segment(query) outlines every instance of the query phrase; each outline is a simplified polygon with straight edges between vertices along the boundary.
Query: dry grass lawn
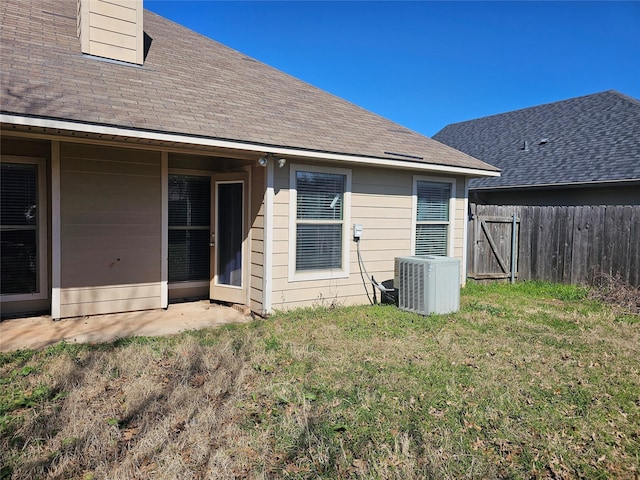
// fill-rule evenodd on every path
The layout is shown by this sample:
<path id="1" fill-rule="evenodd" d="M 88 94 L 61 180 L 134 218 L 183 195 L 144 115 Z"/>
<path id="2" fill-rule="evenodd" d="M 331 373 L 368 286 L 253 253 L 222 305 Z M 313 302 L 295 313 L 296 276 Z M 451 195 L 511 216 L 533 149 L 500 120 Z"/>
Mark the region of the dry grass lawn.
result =
<path id="1" fill-rule="evenodd" d="M 637 315 L 588 299 L 586 288 L 540 283 L 468 287 L 463 290 L 461 312 L 424 318 L 386 306 L 300 310 L 247 325 L 189 333 L 169 338 L 139 338 L 96 346 L 62 344 L 40 352 L 24 351 L 0 356 L 0 479 L 108 479 L 365 478 L 369 479 L 602 478 L 638 479 L 640 472 L 640 320 Z"/>

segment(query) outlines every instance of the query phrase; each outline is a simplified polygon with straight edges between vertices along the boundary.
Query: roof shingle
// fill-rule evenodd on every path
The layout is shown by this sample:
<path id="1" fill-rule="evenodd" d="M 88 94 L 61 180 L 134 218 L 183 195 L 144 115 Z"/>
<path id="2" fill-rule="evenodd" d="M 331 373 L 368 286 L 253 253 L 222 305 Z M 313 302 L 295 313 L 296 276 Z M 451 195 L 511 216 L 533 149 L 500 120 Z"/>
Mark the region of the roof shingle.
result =
<path id="1" fill-rule="evenodd" d="M 470 183 L 470 188 L 490 188 L 635 180 L 640 180 L 640 101 L 614 91 L 598 93 L 449 125 L 432 137 L 439 141 L 500 168 L 502 177 L 472 179 Z"/>
<path id="2" fill-rule="evenodd" d="M 491 171 L 498 169 L 354 105 L 148 11 L 144 12 L 144 30 L 152 41 L 144 66 L 139 67 L 98 60 L 81 54 L 79 41 L 76 35 L 75 3 L 67 0 L 4 0 L 1 7 L 1 111 L 7 113 L 180 134 L 318 151 L 399 160 L 383 152 L 396 152 L 421 157 L 427 163 Z"/>

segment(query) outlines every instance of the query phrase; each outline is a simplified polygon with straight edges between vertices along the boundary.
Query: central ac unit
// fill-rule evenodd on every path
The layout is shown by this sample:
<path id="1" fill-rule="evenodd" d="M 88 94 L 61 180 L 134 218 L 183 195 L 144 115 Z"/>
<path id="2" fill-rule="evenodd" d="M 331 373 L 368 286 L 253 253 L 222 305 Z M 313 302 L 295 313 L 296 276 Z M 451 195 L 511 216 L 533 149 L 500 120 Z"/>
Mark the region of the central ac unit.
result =
<path id="1" fill-rule="evenodd" d="M 460 261 L 455 258 L 430 255 L 395 257 L 394 287 L 398 289 L 398 305 L 400 309 L 426 315 L 436 313 L 441 314 L 459 311 L 460 283 Z"/>

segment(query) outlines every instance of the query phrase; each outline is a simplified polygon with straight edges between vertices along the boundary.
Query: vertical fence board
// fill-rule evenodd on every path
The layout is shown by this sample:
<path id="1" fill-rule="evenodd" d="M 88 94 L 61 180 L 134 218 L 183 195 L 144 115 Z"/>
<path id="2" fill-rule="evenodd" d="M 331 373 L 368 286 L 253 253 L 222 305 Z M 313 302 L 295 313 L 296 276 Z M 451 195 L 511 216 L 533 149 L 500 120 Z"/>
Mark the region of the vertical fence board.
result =
<path id="1" fill-rule="evenodd" d="M 543 261 L 541 264 L 543 275 L 550 280 L 553 281 L 553 269 L 557 262 L 557 242 L 555 234 L 555 219 L 556 207 L 552 207 L 549 209 L 541 209 L 541 221 L 544 228 L 544 235 L 541 243 L 538 247 L 542 253 L 541 257 Z"/>
<path id="2" fill-rule="evenodd" d="M 541 273 L 538 268 L 539 263 L 538 259 L 539 255 L 538 247 L 541 237 L 540 228 L 541 230 L 540 219 L 540 208 L 536 206 L 532 207 L 531 240 L 531 250 L 530 254 L 531 258 L 531 278 L 534 279 L 541 278 Z"/>
<path id="3" fill-rule="evenodd" d="M 553 225 L 553 218 L 555 207 L 551 207 L 549 208 L 540 208 L 540 229 L 541 235 L 538 244 L 536 245 L 538 253 L 538 271 L 542 278 L 551 280 L 552 278 L 551 270 L 556 260 L 556 256 L 554 251 L 552 231 Z"/>
<path id="4" fill-rule="evenodd" d="M 563 241 L 566 219 L 566 207 L 554 207 L 553 230 L 552 234 L 553 238 L 553 249 L 555 252 L 556 260 L 552 264 L 551 272 L 552 274 L 552 281 L 557 282 L 563 282 L 563 277 L 562 275 L 565 258 L 564 239 Z"/>
<path id="5" fill-rule="evenodd" d="M 516 258 L 516 263 L 515 267 L 516 273 L 516 281 L 519 279 L 521 274 L 520 269 L 521 264 L 520 257 L 520 248 L 519 248 L 521 240 L 521 229 L 522 223 L 521 217 L 522 209 L 518 206 L 514 211 L 517 217 L 517 222 L 516 229 L 517 227 L 516 236 L 516 252 L 515 250 Z"/>
<path id="6" fill-rule="evenodd" d="M 573 239 L 574 253 L 574 260 L 572 264 L 572 270 L 569 282 L 574 283 L 582 283 L 587 269 L 589 237 L 590 207 L 580 206 L 577 209 L 574 225 Z"/>
<path id="7" fill-rule="evenodd" d="M 522 207 L 519 212 L 520 224 L 519 245 L 518 258 L 519 256 L 518 279 L 521 280 L 529 280 L 532 278 L 531 273 L 531 255 L 532 229 L 531 208 Z"/>
<path id="8" fill-rule="evenodd" d="M 576 283 L 575 279 L 578 274 L 582 260 L 582 252 L 579 247 L 580 235 L 579 229 L 581 220 L 582 220 L 583 211 L 581 207 L 574 207 L 573 218 L 573 222 L 571 226 L 571 236 L 572 256 L 570 265 L 568 269 L 567 276 L 568 280 L 565 281 L 568 283 Z"/>
<path id="9" fill-rule="evenodd" d="M 472 239 L 471 248 L 473 252 L 469 258 L 471 259 L 471 270 L 474 274 L 478 272 L 478 233 L 478 224 L 477 220 L 478 212 L 478 204 L 472 204 L 472 220 L 470 220 L 472 225 L 472 233 L 473 231 Z"/>
<path id="10" fill-rule="evenodd" d="M 564 230 L 558 233 L 561 235 L 560 240 L 562 242 L 563 250 L 563 262 L 561 274 L 562 281 L 565 283 L 571 283 L 571 274 L 573 263 L 573 234 L 575 226 L 574 223 L 575 212 L 576 208 L 572 206 L 566 208 L 566 219 L 564 223 Z"/>
<path id="11" fill-rule="evenodd" d="M 613 270 L 612 265 L 612 256 L 615 246 L 615 226 L 614 222 L 615 218 L 615 206 L 607 206 L 605 212 L 603 234 L 604 232 L 604 242 L 602 268 L 602 273 L 609 275 L 611 275 Z"/>
<path id="12" fill-rule="evenodd" d="M 615 225 L 619 236 L 619 253 L 613 258 L 615 275 L 619 275 L 621 279 L 628 283 L 629 282 L 630 272 L 628 267 L 629 263 L 630 244 L 630 224 L 632 209 L 630 206 L 621 206 L 621 221 Z"/>
<path id="13" fill-rule="evenodd" d="M 604 249 L 604 231 L 606 207 L 590 207 L 591 211 L 591 221 L 589 233 L 589 241 L 586 261 L 587 265 L 587 282 L 593 284 L 597 277 L 601 273 Z"/>
<path id="14" fill-rule="evenodd" d="M 537 246 L 539 254 L 539 266 L 541 274 L 546 278 L 550 280 L 553 279 L 552 268 L 556 261 L 556 252 L 554 252 L 553 237 L 553 229 L 554 207 L 550 209 L 542 208 L 540 210 L 541 234 L 540 242 Z"/>

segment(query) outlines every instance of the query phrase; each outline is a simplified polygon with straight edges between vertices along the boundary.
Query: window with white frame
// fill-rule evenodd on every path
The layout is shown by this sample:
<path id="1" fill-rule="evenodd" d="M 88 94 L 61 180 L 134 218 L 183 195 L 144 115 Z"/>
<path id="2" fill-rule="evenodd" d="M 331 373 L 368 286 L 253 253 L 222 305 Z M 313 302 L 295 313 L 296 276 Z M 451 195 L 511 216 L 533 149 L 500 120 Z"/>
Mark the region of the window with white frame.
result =
<path id="1" fill-rule="evenodd" d="M 293 261 L 293 276 L 299 278 L 322 278 L 339 276 L 347 272 L 348 231 L 348 215 L 350 180 L 349 170 L 299 166 L 293 165 L 291 171 L 291 184 L 293 195 L 291 212 L 295 222 L 291 234 L 295 242 L 295 251 L 290 253 L 290 257 Z"/>
<path id="2" fill-rule="evenodd" d="M 414 248 L 415 255 L 434 255 L 447 256 L 449 252 L 453 211 L 452 200 L 454 196 L 454 188 L 455 182 L 451 180 L 444 181 L 416 178 L 414 182 L 415 227 Z"/>

